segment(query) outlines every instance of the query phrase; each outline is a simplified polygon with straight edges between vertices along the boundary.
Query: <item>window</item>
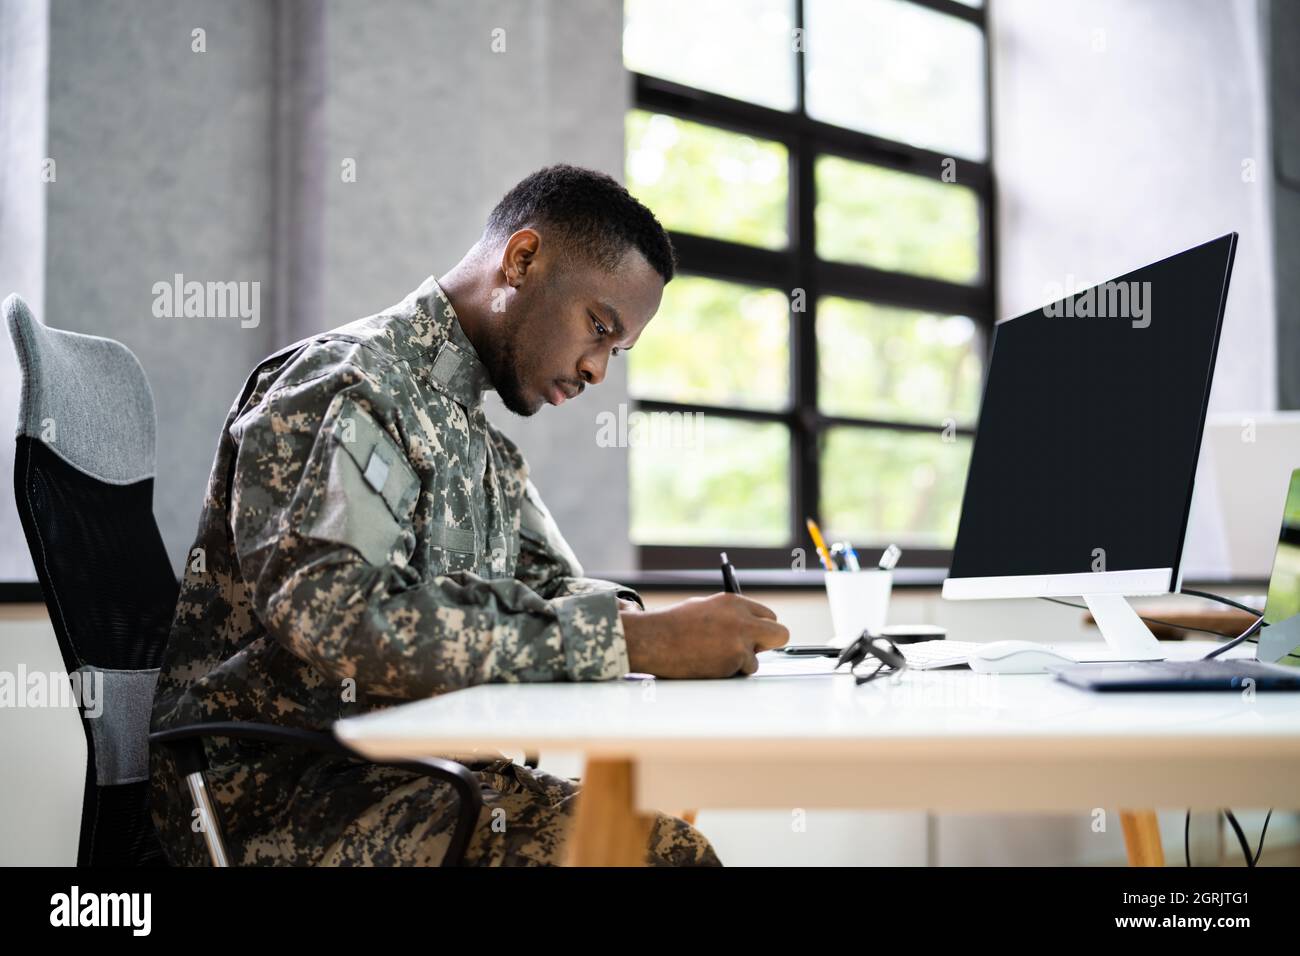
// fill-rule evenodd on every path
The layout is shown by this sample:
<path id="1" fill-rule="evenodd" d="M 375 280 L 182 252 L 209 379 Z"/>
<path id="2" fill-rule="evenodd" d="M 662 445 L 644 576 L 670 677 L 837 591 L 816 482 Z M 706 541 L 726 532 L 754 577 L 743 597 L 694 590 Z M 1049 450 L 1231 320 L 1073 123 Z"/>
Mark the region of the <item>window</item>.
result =
<path id="1" fill-rule="evenodd" d="M 680 274 L 667 288 L 653 331 L 628 355 L 630 392 L 641 417 L 669 423 L 630 443 L 632 535 L 644 568 L 699 567 L 714 564 L 721 548 L 749 566 L 789 567 L 794 547 L 808 547 L 802 519 L 815 515 L 831 540 L 849 539 L 865 554 L 894 540 L 907 549 L 907 563 L 946 566 L 957 524 L 995 304 L 986 10 L 977 0 L 625 0 L 624 58 L 634 82 L 635 103 L 626 120 L 626 182 L 669 229 L 680 256 Z"/>

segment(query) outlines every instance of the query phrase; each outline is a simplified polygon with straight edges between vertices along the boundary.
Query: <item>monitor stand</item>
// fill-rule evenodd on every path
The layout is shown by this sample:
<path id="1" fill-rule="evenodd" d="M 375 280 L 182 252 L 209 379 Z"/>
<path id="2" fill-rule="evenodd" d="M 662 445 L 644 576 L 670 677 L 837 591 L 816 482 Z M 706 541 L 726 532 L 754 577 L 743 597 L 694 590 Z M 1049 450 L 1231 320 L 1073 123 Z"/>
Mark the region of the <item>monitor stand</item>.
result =
<path id="1" fill-rule="evenodd" d="M 1084 594 L 1083 598 L 1111 652 L 1094 657 L 1087 655 L 1093 660 L 1140 661 L 1164 660 L 1166 656 L 1154 635 L 1128 602 L 1127 598 L 1120 594 Z"/>

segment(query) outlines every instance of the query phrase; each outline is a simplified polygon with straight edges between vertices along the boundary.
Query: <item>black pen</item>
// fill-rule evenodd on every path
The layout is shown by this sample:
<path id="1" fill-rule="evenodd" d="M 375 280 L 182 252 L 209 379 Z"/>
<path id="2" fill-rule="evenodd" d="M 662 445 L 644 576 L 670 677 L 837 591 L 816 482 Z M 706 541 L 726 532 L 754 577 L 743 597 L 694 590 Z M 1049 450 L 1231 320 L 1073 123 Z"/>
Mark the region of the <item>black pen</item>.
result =
<path id="1" fill-rule="evenodd" d="M 739 594 L 741 590 L 736 577 L 735 570 L 729 560 L 726 552 L 721 552 L 721 570 L 725 592 Z"/>

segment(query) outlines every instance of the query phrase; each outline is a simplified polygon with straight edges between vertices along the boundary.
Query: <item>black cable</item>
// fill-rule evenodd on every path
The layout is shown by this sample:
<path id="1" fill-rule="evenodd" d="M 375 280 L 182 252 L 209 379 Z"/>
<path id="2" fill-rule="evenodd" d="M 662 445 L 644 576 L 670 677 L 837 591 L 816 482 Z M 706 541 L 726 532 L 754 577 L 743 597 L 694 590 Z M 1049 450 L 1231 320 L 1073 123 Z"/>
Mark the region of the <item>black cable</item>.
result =
<path id="1" fill-rule="evenodd" d="M 1263 612 L 1259 610 L 1220 595 L 1191 589 L 1181 588 L 1181 593 L 1221 603 L 1257 616 L 1257 620 L 1243 633 L 1206 655 L 1202 660 L 1209 660 L 1217 657 L 1229 650 L 1248 640 L 1263 626 L 1267 626 L 1263 620 Z"/>
<path id="2" fill-rule="evenodd" d="M 1258 617 L 1262 617 L 1264 612 L 1245 605 L 1228 598 L 1202 591 L 1180 588 L 1181 593 L 1217 602 L 1246 612 Z"/>
<path id="3" fill-rule="evenodd" d="M 1273 817 L 1273 809 L 1270 808 L 1268 813 L 1264 818 L 1264 829 L 1260 830 L 1260 845 L 1256 848 L 1255 855 L 1255 861 L 1251 866 L 1256 866 L 1260 865 L 1260 857 L 1264 855 L 1264 839 L 1269 831 L 1269 822 Z"/>
<path id="4" fill-rule="evenodd" d="M 1208 660 L 1216 658 L 1231 649 L 1237 646 L 1251 637 L 1261 626 L 1264 621 L 1261 616 L 1245 631 L 1236 637 L 1205 655 L 1201 660 Z"/>
<path id="5" fill-rule="evenodd" d="M 1174 622 L 1139 615 L 1139 618 L 1145 622 L 1184 630 L 1201 632 L 1224 638 L 1232 638 L 1237 636 L 1210 629 L 1185 625 Z M 1075 603 L 1052 597 L 1042 597 L 1043 600 L 1086 611 L 1090 609 L 1085 605 Z"/>
<path id="6" fill-rule="evenodd" d="M 1253 635 L 1263 626 L 1262 614 L 1245 632 L 1239 635 L 1228 634 L 1210 629 L 1182 624 L 1155 618 L 1138 615 L 1139 619 L 1146 622 L 1184 630 L 1201 632 L 1228 639 L 1228 642 L 1210 652 L 1202 659 L 1207 660 L 1215 658 L 1245 641 L 1251 640 Z M 1090 610 L 1087 606 L 1051 597 L 1041 597 L 1046 601 L 1081 610 Z M 1201 596 L 1200 592 L 1183 591 L 1183 593 Z M 1241 609 L 1251 611 L 1243 605 L 1238 605 Z M 1286 656 L 1295 656 L 1300 660 L 1300 655 L 1290 654 Z"/>
<path id="7" fill-rule="evenodd" d="M 1231 810 L 1225 809 L 1222 812 L 1226 817 L 1234 830 L 1246 863 L 1249 868 L 1255 866 L 1250 847 L 1246 839 L 1244 832 Z"/>
<path id="8" fill-rule="evenodd" d="M 1271 820 L 1272 808 L 1267 812 L 1256 850 L 1252 857 L 1242 829 L 1230 810 L 1222 811 L 1228 819 L 1236 833 L 1240 845 L 1245 855 L 1249 867 L 1257 866 L 1261 858 L 1268 827 Z M 1184 833 L 1184 844 L 1185 866 L 1190 868 L 1190 820 L 1191 812 L 1190 808 L 1185 812 Z"/>

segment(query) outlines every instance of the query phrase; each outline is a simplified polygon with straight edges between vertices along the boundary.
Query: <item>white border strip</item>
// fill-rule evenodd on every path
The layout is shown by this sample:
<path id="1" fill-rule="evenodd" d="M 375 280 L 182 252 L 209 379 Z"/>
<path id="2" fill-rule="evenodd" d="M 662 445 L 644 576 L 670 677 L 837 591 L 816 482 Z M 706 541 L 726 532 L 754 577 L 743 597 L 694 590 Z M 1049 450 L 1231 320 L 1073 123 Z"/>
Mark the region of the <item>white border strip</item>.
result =
<path id="1" fill-rule="evenodd" d="M 1118 571 L 1073 573 L 1050 575 L 1023 575 L 990 577 L 948 578 L 943 582 L 942 597 L 949 600 L 999 599 L 1078 596 L 1092 594 L 1149 595 L 1170 593 L 1173 568 L 1157 568 Z"/>

